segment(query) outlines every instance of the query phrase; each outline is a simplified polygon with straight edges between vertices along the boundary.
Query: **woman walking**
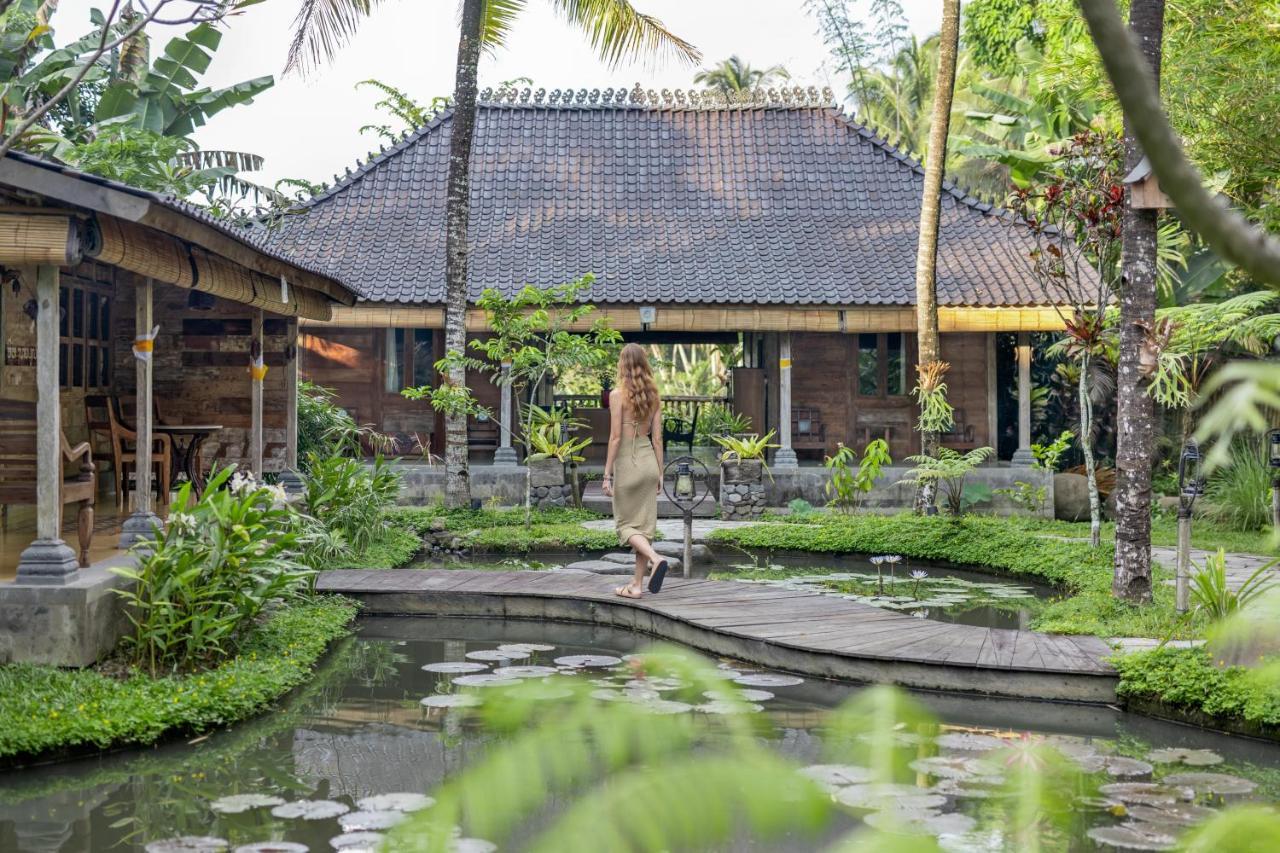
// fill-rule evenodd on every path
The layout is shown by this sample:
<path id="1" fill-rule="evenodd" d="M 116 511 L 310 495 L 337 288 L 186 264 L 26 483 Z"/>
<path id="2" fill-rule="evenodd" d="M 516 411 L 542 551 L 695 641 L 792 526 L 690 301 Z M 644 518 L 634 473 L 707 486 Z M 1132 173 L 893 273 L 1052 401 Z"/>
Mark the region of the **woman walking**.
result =
<path id="1" fill-rule="evenodd" d="M 612 499 L 613 512 L 620 545 L 630 546 L 635 554 L 635 571 L 631 582 L 615 589 L 615 595 L 639 599 L 643 594 L 645 575 L 652 568 L 648 589 L 652 594 L 660 591 L 669 565 L 652 547 L 657 521 L 657 498 L 660 493 L 663 462 L 661 406 L 657 387 L 644 349 L 638 343 L 624 345 L 619 358 L 615 386 L 610 395 L 610 436 L 603 480 L 603 493 Z"/>

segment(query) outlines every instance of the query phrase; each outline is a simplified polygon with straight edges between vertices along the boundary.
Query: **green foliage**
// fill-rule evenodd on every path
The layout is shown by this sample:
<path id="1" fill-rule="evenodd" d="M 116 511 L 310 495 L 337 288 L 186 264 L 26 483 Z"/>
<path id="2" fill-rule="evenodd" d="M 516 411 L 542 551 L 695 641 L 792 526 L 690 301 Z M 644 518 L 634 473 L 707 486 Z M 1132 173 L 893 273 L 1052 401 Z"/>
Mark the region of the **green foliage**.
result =
<path id="1" fill-rule="evenodd" d="M 556 407 L 546 409 L 530 404 L 525 407 L 525 429 L 523 440 L 529 452 L 527 459 L 533 461 L 555 458 L 563 462 L 581 462 L 586 459 L 579 452 L 589 446 L 592 440 L 590 436 L 576 438 L 570 435 L 588 426 L 584 421 L 572 417 L 568 409 Z"/>
<path id="2" fill-rule="evenodd" d="M 954 409 L 947 400 L 948 385 L 942 379 L 949 367 L 945 362 L 936 361 L 926 364 L 917 365 L 918 381 L 912 392 L 920 408 L 920 412 L 916 427 L 920 432 L 944 433 L 954 428 Z"/>
<path id="3" fill-rule="evenodd" d="M 167 735 L 198 733 L 240 721 L 271 707 L 279 697 L 306 681 L 331 641 L 347 633 L 347 627 L 357 612 L 357 604 L 345 598 L 323 597 L 278 608 L 248 633 L 237 655 L 211 670 L 191 675 L 152 677 L 136 672 L 121 680 L 92 669 L 72 670 L 25 664 L 0 665 L 0 757 L 35 756 L 61 749 L 89 746 L 103 749 L 131 744 L 150 744 Z"/>
<path id="4" fill-rule="evenodd" d="M 1025 0 L 972 0 L 963 7 L 963 26 L 964 42 L 974 61 L 1000 75 L 1012 75 L 1019 69 L 1018 52 L 1019 43 L 1025 41 L 1037 47 L 1044 46 L 1044 33 L 1035 16 L 1036 4 Z"/>
<path id="5" fill-rule="evenodd" d="M 771 430 L 763 436 L 750 435 L 741 437 L 732 435 L 722 436 L 712 436 L 713 440 L 726 451 L 721 456 L 725 459 L 743 461 L 756 459 L 763 460 L 768 449 L 777 448 L 781 446 L 770 441 L 775 436 L 775 431 Z"/>
<path id="6" fill-rule="evenodd" d="M 887 442 L 882 439 L 874 439 L 865 447 L 856 473 L 849 469 L 855 457 L 854 449 L 838 442 L 836 455 L 826 457 L 824 464 L 830 472 L 830 480 L 823 486 L 830 505 L 849 511 L 856 510 L 875 485 L 884 476 L 882 468 L 892 464 Z"/>
<path id="7" fill-rule="evenodd" d="M 388 522 L 380 528 L 366 547 L 356 555 L 346 552 L 338 560 L 329 562 L 328 567 L 348 566 L 352 568 L 373 569 L 391 569 L 400 568 L 408 564 L 419 554 L 423 546 L 421 536 L 406 528 Z"/>
<path id="8" fill-rule="evenodd" d="M 716 436 L 745 434 L 751 431 L 751 418 L 747 415 L 735 412 L 727 404 L 706 405 L 700 413 L 695 440 L 698 445 L 710 445 Z"/>
<path id="9" fill-rule="evenodd" d="M 1225 550 L 1219 549 L 1216 553 L 1207 557 L 1203 565 L 1192 572 L 1190 579 L 1190 593 L 1197 610 L 1201 611 L 1210 622 L 1219 622 L 1237 614 L 1252 601 L 1262 595 L 1275 584 L 1272 573 L 1275 563 L 1268 563 L 1256 569 L 1237 590 L 1231 586 L 1227 576 Z"/>
<path id="10" fill-rule="evenodd" d="M 803 517 L 811 515 L 816 511 L 812 504 L 801 498 L 796 498 L 789 501 L 788 506 L 791 516 L 796 517 Z"/>
<path id="11" fill-rule="evenodd" d="M 1222 850 L 1234 853 L 1270 853 L 1280 835 L 1280 817 L 1272 808 L 1259 805 L 1245 805 L 1230 809 L 1191 829 L 1181 841 L 1180 848 L 1185 853 L 1217 853 Z"/>
<path id="12" fill-rule="evenodd" d="M 395 503 L 401 479 L 382 456 L 375 456 L 371 466 L 361 460 L 338 456 L 322 458 L 313 454 L 308 457 L 306 472 L 302 474 L 305 503 L 310 513 L 325 529 L 338 536 L 357 555 L 370 545 L 380 530 L 384 511 Z"/>
<path id="13" fill-rule="evenodd" d="M 968 512 L 974 508 L 991 502 L 994 493 L 990 486 L 984 483 L 970 483 L 964 485 L 961 494 L 961 513 Z"/>
<path id="14" fill-rule="evenodd" d="M 189 482 L 180 489 L 174 507 L 190 507 L 172 512 L 165 529 L 134 548 L 138 566 L 112 568 L 113 572 L 135 583 L 114 590 L 127 604 L 125 611 L 135 630 L 122 639 L 122 650 L 131 662 L 151 672 L 187 670 L 213 664 L 234 654 L 245 632 L 268 603 L 300 593 L 314 572 L 297 559 L 305 544 L 300 536 L 296 514 L 286 503 L 283 491 L 225 468 L 215 472 L 198 502 L 193 500 Z"/>
<path id="15" fill-rule="evenodd" d="M 363 457 L 366 443 L 379 451 L 389 449 L 391 441 L 371 427 L 358 425 L 349 412 L 337 404 L 335 391 L 301 380 L 298 391 L 298 454 L 304 465 L 312 454 L 322 458 L 332 456 Z"/>
<path id="16" fill-rule="evenodd" d="M 435 519 L 443 518 L 447 529 L 460 537 L 467 547 L 475 551 L 525 554 L 538 551 L 604 550 L 617 547 L 617 535 L 612 529 L 592 530 L 582 526 L 581 522 L 601 518 L 598 514 L 586 510 L 571 508 L 550 508 L 530 511 L 527 525 L 525 508 L 447 509 L 441 507 L 400 507 L 387 512 L 388 523 L 415 532 L 419 537 L 430 530 Z"/>
<path id="17" fill-rule="evenodd" d="M 1111 596 L 1113 547 L 1091 549 L 1086 542 L 1063 541 L 1034 533 L 1044 525 L 1026 520 L 977 516 L 947 517 L 849 515 L 819 515 L 796 522 L 775 521 L 712 533 L 711 541 L 732 546 L 825 553 L 900 554 L 910 559 L 943 561 L 977 566 L 1003 574 L 1040 579 L 1063 589 L 1064 597 L 1044 605 L 1031 624 L 1035 629 L 1057 633 L 1092 634 L 1099 636 L 1192 637 L 1202 634 L 1204 619 L 1183 620 L 1174 610 L 1173 590 L 1162 582 L 1172 576 L 1165 567 L 1156 566 L 1152 605 L 1132 606 Z M 1046 529 L 1068 529 L 1058 525 Z"/>
<path id="18" fill-rule="evenodd" d="M 1215 717 L 1236 719 L 1264 725 L 1280 725 L 1280 693 L 1274 686 L 1260 683 L 1246 667 L 1216 665 L 1210 652 L 1202 648 L 1163 648 L 1112 657 L 1112 662 L 1121 677 L 1116 691 L 1121 697 L 1159 702 L 1184 711 L 1199 712 Z"/>
<path id="19" fill-rule="evenodd" d="M 1046 444 L 1033 443 L 1030 448 L 1034 459 L 1033 467 L 1052 472 L 1057 471 L 1060 460 L 1064 453 L 1069 450 L 1075 435 L 1071 430 L 1064 430 L 1053 441 Z"/>
<path id="20" fill-rule="evenodd" d="M 1206 500 L 1212 507 L 1212 513 L 1222 526 L 1243 531 L 1263 529 L 1272 523 L 1271 491 L 1274 472 L 1255 440 L 1236 440 L 1224 465 L 1216 469 L 1209 479 L 1206 491 Z"/>
<path id="21" fill-rule="evenodd" d="M 196 168 L 179 157 L 196 150 L 195 143 L 184 137 L 167 136 L 148 129 L 127 125 L 110 125 L 101 129 L 91 140 L 71 145 L 62 152 L 65 159 L 83 171 L 142 188 L 183 198 L 207 189 L 229 172 L 220 168 Z"/>
<path id="22" fill-rule="evenodd" d="M 993 454 L 993 449 L 989 447 L 976 448 L 963 454 L 951 448 L 939 447 L 936 456 L 914 455 L 906 458 L 916 466 L 903 477 L 902 482 L 920 484 L 932 481 L 939 485 L 949 511 L 954 516 L 960 516 L 963 510 L 964 478 Z"/>
<path id="23" fill-rule="evenodd" d="M 1016 506 L 1033 515 L 1039 515 L 1043 513 L 1047 497 L 1046 487 L 1042 484 L 1032 484 L 1022 481 L 1015 481 L 1013 487 L 994 489 L 995 493 L 1008 497 Z"/>
<path id="24" fill-rule="evenodd" d="M 765 69 L 754 68 L 735 54 L 710 68 L 705 68 L 697 72 L 692 79 L 694 83 L 727 96 L 744 91 L 751 91 L 789 80 L 791 76 L 783 66 L 775 65 Z"/>
<path id="25" fill-rule="evenodd" d="M 360 129 L 360 133 L 372 132 L 387 143 L 393 145 L 400 142 L 406 132 L 415 131 L 423 127 L 448 108 L 451 99 L 446 96 L 434 96 L 427 105 L 420 104 L 411 96 L 391 84 L 375 79 L 366 79 L 356 83 L 354 88 L 371 87 L 383 96 L 374 104 L 374 108 L 386 113 L 399 122 L 399 127 L 394 127 L 388 123 L 363 125 Z"/>

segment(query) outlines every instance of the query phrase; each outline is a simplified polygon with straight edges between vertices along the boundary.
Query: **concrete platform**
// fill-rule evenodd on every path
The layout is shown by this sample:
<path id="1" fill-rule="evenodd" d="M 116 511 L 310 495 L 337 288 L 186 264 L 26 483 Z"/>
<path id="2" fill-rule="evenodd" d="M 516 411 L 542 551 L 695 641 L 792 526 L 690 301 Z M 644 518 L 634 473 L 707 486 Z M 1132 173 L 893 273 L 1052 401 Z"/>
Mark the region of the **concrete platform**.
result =
<path id="1" fill-rule="evenodd" d="M 1101 639 L 949 624 L 916 618 L 835 597 L 726 581 L 669 579 L 662 594 L 634 600 L 614 596 L 612 578 L 568 572 L 495 572 L 460 570 L 338 570 L 320 574 L 319 590 L 349 595 L 363 602 L 365 615 L 422 615 L 546 620 L 597 624 L 627 629 L 678 642 L 706 652 L 812 676 L 897 684 L 909 687 L 1032 699 L 1114 704 L 1117 675 L 1105 659 L 1113 652 Z"/>

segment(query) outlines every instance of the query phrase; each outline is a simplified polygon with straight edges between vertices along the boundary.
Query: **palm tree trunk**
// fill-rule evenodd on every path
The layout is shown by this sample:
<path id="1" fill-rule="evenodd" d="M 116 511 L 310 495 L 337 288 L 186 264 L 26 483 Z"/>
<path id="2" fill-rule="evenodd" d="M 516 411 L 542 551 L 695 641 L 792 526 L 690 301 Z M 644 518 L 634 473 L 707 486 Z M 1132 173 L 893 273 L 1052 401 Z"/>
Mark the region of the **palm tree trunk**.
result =
<path id="1" fill-rule="evenodd" d="M 477 81 L 485 0 L 464 0 L 457 60 L 447 185 L 446 232 L 446 286 L 445 347 L 447 351 L 466 352 L 466 333 L 465 322 L 468 298 L 468 273 L 469 169 L 476 117 Z M 471 499 L 468 463 L 467 416 L 449 414 L 445 419 L 446 500 L 450 506 L 467 506 Z M 466 368 L 459 364 L 451 367 L 447 379 L 450 384 L 461 387 L 466 385 Z"/>
<path id="2" fill-rule="evenodd" d="M 919 230 L 916 270 L 916 312 L 919 364 L 927 364 L 941 360 L 936 295 L 936 263 L 942 186 L 947 152 L 947 143 L 958 49 L 960 0 L 944 0 L 942 25 L 938 53 L 939 59 L 926 160 Z M 916 512 L 924 512 L 934 505 L 936 485 L 929 479 L 916 492 Z M 931 456 L 937 455 L 939 435 L 931 430 L 921 431 L 921 454 Z"/>
<path id="3" fill-rule="evenodd" d="M 1145 333 L 1154 323 L 1156 293 L 1157 210 L 1125 208 L 1122 228 L 1122 263 L 1124 285 L 1120 295 L 1120 345 L 1117 374 L 1116 545 L 1112 594 L 1137 604 L 1151 601 L 1151 478 L 1156 422 L 1153 402 L 1139 369 Z M 1159 80 L 1165 0 L 1133 0 L 1130 9 L 1130 27 L 1155 75 Z M 1126 116 L 1124 130 L 1126 170 L 1135 167 L 1144 156 Z"/>

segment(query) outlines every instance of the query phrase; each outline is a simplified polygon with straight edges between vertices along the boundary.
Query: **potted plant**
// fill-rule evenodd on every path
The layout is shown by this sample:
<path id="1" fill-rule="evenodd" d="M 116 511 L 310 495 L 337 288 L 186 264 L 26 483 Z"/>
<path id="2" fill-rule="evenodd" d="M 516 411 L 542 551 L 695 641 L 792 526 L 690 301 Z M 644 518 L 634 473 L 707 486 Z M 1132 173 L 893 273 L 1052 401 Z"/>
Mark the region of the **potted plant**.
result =
<path id="1" fill-rule="evenodd" d="M 535 506 L 565 506 L 572 502 L 577 489 L 567 480 L 566 467 L 585 460 L 579 453 L 592 442 L 589 437 L 575 438 L 570 433 L 580 425 L 561 410 L 542 410 L 535 406 L 536 411 L 531 418 L 532 426 L 526 438 L 528 453 L 526 460 L 528 470 L 529 504 Z"/>
<path id="2" fill-rule="evenodd" d="M 765 498 L 764 474 L 769 473 L 765 458 L 766 450 L 780 446 L 770 442 L 774 435 L 772 430 L 763 436 L 713 436 L 714 441 L 724 448 L 720 462 L 721 467 L 720 488 L 721 512 L 724 517 L 732 519 L 757 518 L 763 513 Z"/>

